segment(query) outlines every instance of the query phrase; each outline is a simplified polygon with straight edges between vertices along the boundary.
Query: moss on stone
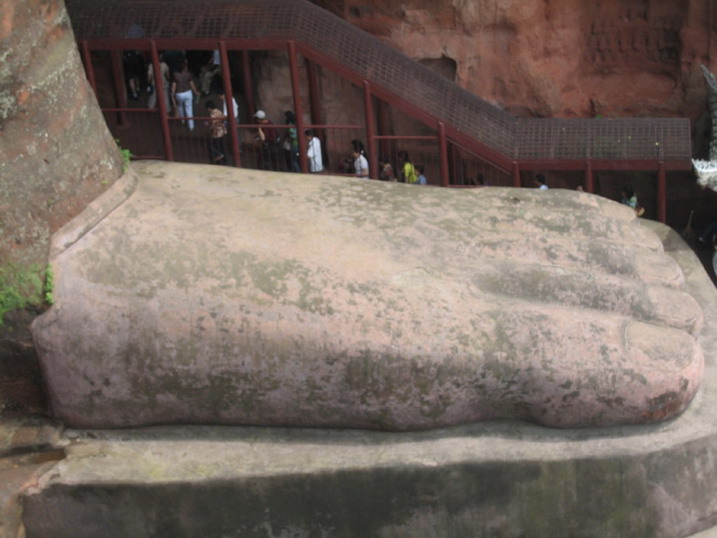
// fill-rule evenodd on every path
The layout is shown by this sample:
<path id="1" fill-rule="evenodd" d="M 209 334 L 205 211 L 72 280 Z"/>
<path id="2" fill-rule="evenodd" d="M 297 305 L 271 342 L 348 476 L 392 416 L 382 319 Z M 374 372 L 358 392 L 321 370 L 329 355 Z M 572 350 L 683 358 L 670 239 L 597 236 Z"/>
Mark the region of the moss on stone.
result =
<path id="1" fill-rule="evenodd" d="M 52 274 L 49 267 L 38 264 L 33 264 L 29 266 L 20 266 L 12 263 L 0 266 L 0 326 L 3 326 L 4 315 L 11 311 L 24 308 L 28 306 L 40 306 L 46 302 L 52 304 Z"/>

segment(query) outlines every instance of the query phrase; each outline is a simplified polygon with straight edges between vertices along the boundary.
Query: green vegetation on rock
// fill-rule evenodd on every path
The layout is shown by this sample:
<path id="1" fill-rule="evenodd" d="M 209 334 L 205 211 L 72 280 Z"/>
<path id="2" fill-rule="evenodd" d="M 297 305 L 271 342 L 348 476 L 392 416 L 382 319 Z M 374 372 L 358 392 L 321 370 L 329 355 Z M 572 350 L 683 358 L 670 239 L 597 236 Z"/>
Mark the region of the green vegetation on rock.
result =
<path id="1" fill-rule="evenodd" d="M 0 265 L 0 328 L 3 324 L 5 315 L 11 311 L 24 308 L 28 306 L 39 306 L 44 303 L 53 304 L 53 275 L 50 265 L 34 264 L 28 267 L 21 267 L 14 264 Z"/>
<path id="2" fill-rule="evenodd" d="M 130 150 L 121 146 L 120 140 L 116 138 L 115 141 L 117 145 L 118 149 L 123 161 L 123 173 L 126 172 L 129 166 L 132 155 Z"/>

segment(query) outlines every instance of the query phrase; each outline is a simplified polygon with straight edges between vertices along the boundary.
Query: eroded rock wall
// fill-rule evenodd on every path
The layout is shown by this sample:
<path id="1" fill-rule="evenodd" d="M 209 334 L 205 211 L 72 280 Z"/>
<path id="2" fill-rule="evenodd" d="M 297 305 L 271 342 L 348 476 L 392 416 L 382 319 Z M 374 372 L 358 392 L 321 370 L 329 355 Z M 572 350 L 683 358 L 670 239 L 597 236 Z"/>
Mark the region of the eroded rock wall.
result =
<path id="1" fill-rule="evenodd" d="M 313 0 L 319 4 L 394 46 L 411 57 L 429 63 L 445 58 L 456 63 L 455 81 L 466 89 L 516 114 L 540 116 L 687 116 L 696 120 L 705 110 L 706 89 L 700 73 L 700 64 L 717 67 L 717 7 L 710 0 L 612 0 L 576 3 L 568 0 L 525 1 L 511 0 L 405 0 L 401 2 L 386 2 L 379 0 Z"/>
<path id="2" fill-rule="evenodd" d="M 77 214 L 122 173 L 122 161 L 87 82 L 62 0 L 10 0 L 0 2 L 0 271 L 0 307 L 14 282 L 7 274 L 21 272 L 41 277 L 48 257 L 50 235 Z M 13 310 L 0 325 L 0 413 L 11 411 L 41 412 L 44 408 L 44 396 L 29 328 L 36 310 Z"/>
<path id="3" fill-rule="evenodd" d="M 64 4 L 61 0 L 14 0 L 0 3 L 0 260 L 24 265 L 46 262 L 50 235 L 82 209 L 121 174 L 122 164 L 115 144 L 107 128 L 85 77 Z"/>

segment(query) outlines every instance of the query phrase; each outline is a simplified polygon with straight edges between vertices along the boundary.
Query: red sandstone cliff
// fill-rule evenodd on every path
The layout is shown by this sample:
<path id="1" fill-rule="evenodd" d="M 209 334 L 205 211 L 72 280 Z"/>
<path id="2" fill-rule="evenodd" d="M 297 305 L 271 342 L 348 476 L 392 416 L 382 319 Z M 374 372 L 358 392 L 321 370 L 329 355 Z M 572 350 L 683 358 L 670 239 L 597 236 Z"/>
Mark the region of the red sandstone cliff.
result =
<path id="1" fill-rule="evenodd" d="M 717 66 L 717 3 L 708 0 L 606 0 L 599 2 L 575 2 L 571 0 L 522 1 L 514 0 L 404 0 L 398 3 L 375 0 L 313 0 L 317 3 L 394 46 L 411 57 L 437 67 L 466 89 L 519 115 L 578 117 L 602 116 L 687 116 L 696 121 L 705 111 L 706 88 L 699 69 L 702 62 L 714 70 Z"/>

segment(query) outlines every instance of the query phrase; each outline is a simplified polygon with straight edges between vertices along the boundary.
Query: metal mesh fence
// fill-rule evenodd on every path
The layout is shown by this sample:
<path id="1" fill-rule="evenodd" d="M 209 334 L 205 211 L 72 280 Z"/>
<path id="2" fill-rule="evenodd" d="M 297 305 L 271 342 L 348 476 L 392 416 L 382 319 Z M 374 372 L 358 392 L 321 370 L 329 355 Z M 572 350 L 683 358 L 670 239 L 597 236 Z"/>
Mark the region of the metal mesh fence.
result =
<path id="1" fill-rule="evenodd" d="M 537 159 L 689 160 L 691 156 L 689 120 L 683 119 L 524 119 L 514 117 L 463 89 L 422 65 L 328 12 L 304 0 L 103 0 L 66 0 L 77 39 L 126 38 L 130 36 L 160 39 L 197 39 L 295 40 L 352 71 L 358 76 L 391 93 L 396 101 L 403 100 L 507 157 L 516 160 Z"/>
<path id="2" fill-rule="evenodd" d="M 491 165 L 474 153 L 460 146 L 452 144 L 449 149 L 450 183 L 451 187 L 513 186 L 513 179 L 510 174 Z"/>

